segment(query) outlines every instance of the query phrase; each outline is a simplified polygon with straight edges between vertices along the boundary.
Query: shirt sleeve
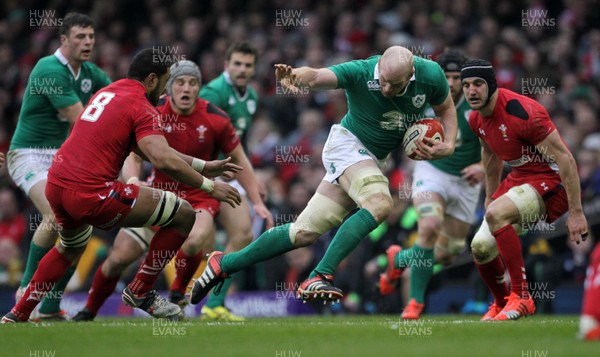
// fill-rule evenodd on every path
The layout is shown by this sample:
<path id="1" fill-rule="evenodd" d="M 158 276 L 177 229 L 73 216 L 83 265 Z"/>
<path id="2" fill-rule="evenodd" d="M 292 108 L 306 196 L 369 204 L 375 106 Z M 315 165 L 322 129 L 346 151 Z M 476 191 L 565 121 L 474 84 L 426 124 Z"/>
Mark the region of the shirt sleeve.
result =
<path id="1" fill-rule="evenodd" d="M 96 85 L 94 89 L 96 91 L 97 91 L 107 86 L 113 82 L 110 79 L 106 74 L 106 73 L 99 68 L 97 68 L 97 73 L 95 81 Z"/>
<path id="2" fill-rule="evenodd" d="M 232 124 L 231 120 L 221 117 L 216 116 L 219 120 L 218 137 L 216 141 L 219 143 L 219 149 L 222 153 L 227 154 L 231 152 L 240 144 L 240 140 L 233 125 Z"/>
<path id="3" fill-rule="evenodd" d="M 44 73 L 41 77 L 30 83 L 32 93 L 38 93 L 46 96 L 54 108 L 58 110 L 71 106 L 81 101 L 73 88 L 73 84 L 66 74 L 63 72 L 51 72 L 49 73 Z"/>
<path id="4" fill-rule="evenodd" d="M 218 91 L 210 87 L 206 86 L 202 88 L 200 92 L 199 97 L 207 101 L 208 101 L 222 109 L 225 110 L 225 104 L 226 104 L 222 95 L 220 95 Z"/>
<path id="5" fill-rule="evenodd" d="M 431 98 L 430 103 L 432 105 L 439 105 L 443 103 L 447 97 L 449 92 L 449 86 L 445 74 L 441 68 L 437 63 L 433 63 L 432 70 L 427 74 L 432 77 L 434 84 L 430 98 Z"/>
<path id="6" fill-rule="evenodd" d="M 526 140 L 534 146 L 538 144 L 556 129 L 555 125 L 551 120 L 547 111 L 541 104 L 535 102 L 535 104 L 530 107 L 529 114 L 530 119 L 522 123 L 527 125 L 527 129 L 523 131 L 526 135 Z"/>
<path id="7" fill-rule="evenodd" d="M 354 85 L 358 77 L 358 73 L 364 70 L 365 66 L 365 60 L 355 60 L 353 61 L 347 62 L 332 66 L 328 67 L 336 76 L 338 81 L 337 88 L 341 88 L 345 89 Z"/>
<path id="8" fill-rule="evenodd" d="M 142 105 L 140 109 L 134 112 L 133 116 L 133 123 L 136 140 L 136 142 L 147 136 L 152 135 L 163 135 L 162 128 L 160 122 L 160 114 L 157 109 L 153 107 L 149 105 Z"/>

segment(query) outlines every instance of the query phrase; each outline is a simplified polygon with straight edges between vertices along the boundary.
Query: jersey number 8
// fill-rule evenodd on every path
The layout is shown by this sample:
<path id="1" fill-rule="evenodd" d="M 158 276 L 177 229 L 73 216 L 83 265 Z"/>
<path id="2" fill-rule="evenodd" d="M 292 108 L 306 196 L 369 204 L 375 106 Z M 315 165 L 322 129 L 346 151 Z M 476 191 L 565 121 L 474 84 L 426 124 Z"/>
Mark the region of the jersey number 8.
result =
<path id="1" fill-rule="evenodd" d="M 80 119 L 92 122 L 96 122 L 104 110 L 106 105 L 115 97 L 115 93 L 109 92 L 102 92 L 90 103 L 82 114 Z"/>

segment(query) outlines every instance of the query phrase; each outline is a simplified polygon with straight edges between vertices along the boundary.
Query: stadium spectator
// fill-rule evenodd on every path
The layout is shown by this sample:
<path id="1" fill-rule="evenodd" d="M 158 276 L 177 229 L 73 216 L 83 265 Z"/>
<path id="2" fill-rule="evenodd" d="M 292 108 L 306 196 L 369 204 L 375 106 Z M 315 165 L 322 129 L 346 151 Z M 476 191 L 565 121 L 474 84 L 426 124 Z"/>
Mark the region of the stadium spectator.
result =
<path id="1" fill-rule="evenodd" d="M 241 200 L 238 192 L 227 184 L 211 181 L 198 172 L 216 177 L 225 171 L 236 171 L 242 168 L 222 160 L 208 162 L 182 154 L 169 147 L 158 122 L 159 114 L 155 107 L 167 83 L 170 63 L 155 58 L 153 49 L 146 49 L 139 52 L 132 61 L 127 78 L 106 87 L 97 93 L 81 114 L 73 129 L 73 133 L 56 153 L 57 159 L 48 172 L 46 196 L 55 216 L 61 243 L 45 254 L 20 300 L 2 319 L 2 323 L 27 322 L 32 311 L 83 252 L 92 234 L 92 226 L 107 230 L 115 226 L 156 226 L 160 227 L 149 247 L 148 254 L 133 280 L 123 291 L 122 298 L 129 305 L 140 309 L 153 316 L 176 319 L 182 315 L 180 307 L 159 296 L 152 287 L 160 272 L 174 256 L 187 237 L 194 223 L 195 212 L 187 201 L 181 199 L 171 192 L 121 183 L 117 178 L 125 159 L 132 150 L 146 158 L 156 167 L 180 182 L 207 192 L 214 198 L 237 206 Z"/>

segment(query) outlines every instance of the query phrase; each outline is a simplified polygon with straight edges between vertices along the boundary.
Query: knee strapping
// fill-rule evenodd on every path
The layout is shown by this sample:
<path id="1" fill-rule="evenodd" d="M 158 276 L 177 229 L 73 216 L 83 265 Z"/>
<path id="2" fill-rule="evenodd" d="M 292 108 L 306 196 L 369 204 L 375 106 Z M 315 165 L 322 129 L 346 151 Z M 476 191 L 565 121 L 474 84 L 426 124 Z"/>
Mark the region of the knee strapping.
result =
<path id="1" fill-rule="evenodd" d="M 357 171 L 352 180 L 348 195 L 357 203 L 361 202 L 374 194 L 381 193 L 391 198 L 391 195 L 389 189 L 389 181 L 381 172 L 377 167 L 366 167 Z"/>
<path id="2" fill-rule="evenodd" d="M 444 219 L 444 209 L 443 205 L 438 202 L 424 202 L 415 207 L 417 214 L 418 218 L 432 217 L 436 217 L 442 220 Z"/>
<path id="3" fill-rule="evenodd" d="M 73 237 L 67 237 L 63 236 L 59 230 L 60 241 L 61 245 L 68 248 L 76 248 L 85 246 L 88 242 L 92 235 L 92 226 L 88 226 L 88 228 L 79 234 Z"/>
<path id="4" fill-rule="evenodd" d="M 513 187 L 505 194 L 515 205 L 518 209 L 521 223 L 534 223 L 538 221 L 542 218 L 541 215 L 545 210 L 545 206 L 536 190 L 530 184 L 524 184 L 519 186 Z"/>
<path id="5" fill-rule="evenodd" d="M 495 238 L 491 233 L 488 224 L 486 220 L 484 219 L 479 229 L 472 240 L 471 245 L 472 252 L 478 264 L 484 264 L 489 262 L 493 260 L 498 254 L 498 252 Z"/>
<path id="6" fill-rule="evenodd" d="M 340 224 L 349 212 L 345 208 L 324 195 L 317 192 L 310 200 L 304 210 L 290 226 L 289 231 L 291 241 L 294 243 L 296 235 L 299 231 L 308 231 L 321 235 Z"/>
<path id="7" fill-rule="evenodd" d="M 451 237 L 446 234 L 442 232 L 441 234 L 444 239 L 438 239 L 436 244 L 436 248 L 442 252 L 447 253 L 451 255 L 457 255 L 461 253 L 464 249 L 466 244 L 466 238 L 461 238 Z"/>
<path id="8" fill-rule="evenodd" d="M 169 224 L 173 219 L 181 206 L 181 199 L 171 192 L 167 191 L 161 191 L 161 196 L 159 202 L 150 218 L 148 220 L 143 226 L 165 226 Z"/>

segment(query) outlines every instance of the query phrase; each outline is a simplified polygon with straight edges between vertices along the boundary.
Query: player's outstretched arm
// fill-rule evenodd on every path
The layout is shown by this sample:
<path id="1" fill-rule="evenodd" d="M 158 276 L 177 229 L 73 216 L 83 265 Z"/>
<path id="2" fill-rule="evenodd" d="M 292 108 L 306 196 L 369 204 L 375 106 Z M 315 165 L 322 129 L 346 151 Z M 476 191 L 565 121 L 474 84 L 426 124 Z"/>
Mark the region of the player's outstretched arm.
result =
<path id="1" fill-rule="evenodd" d="M 485 174 L 485 188 L 486 194 L 484 206 L 486 208 L 492 201 L 492 197 L 493 193 L 497 190 L 500 185 L 501 176 L 503 167 L 503 163 L 501 159 L 498 158 L 484 141 L 480 139 L 481 146 L 482 150 L 482 162 Z"/>
<path id="2" fill-rule="evenodd" d="M 170 177 L 177 181 L 193 187 L 199 188 L 205 191 L 220 201 L 226 202 L 234 207 L 241 203 L 241 198 L 239 192 L 234 188 L 229 185 L 217 182 L 216 183 L 204 177 L 198 172 L 192 168 L 191 164 L 192 158 L 188 157 L 190 162 L 184 161 L 176 151 L 169 146 L 163 135 L 148 135 L 138 141 L 138 147 L 145 157 L 153 164 L 155 168 L 162 171 Z"/>
<path id="3" fill-rule="evenodd" d="M 327 68 L 321 68 L 317 69 L 309 67 L 292 68 L 291 66 L 284 64 L 274 64 L 276 80 L 280 82 L 282 86 L 290 90 L 294 93 L 300 93 L 301 89 L 299 88 L 307 87 L 311 90 L 323 90 L 336 89 L 338 84 L 337 78 L 333 71 Z"/>
<path id="4" fill-rule="evenodd" d="M 584 215 L 581 202 L 580 183 L 575 160 L 561 139 L 557 130 L 555 130 L 536 146 L 537 150 L 548 160 L 557 164 L 559 168 L 559 173 L 567 194 L 569 210 L 569 216 L 567 220 L 568 235 L 571 240 L 579 244 L 582 239 L 585 240 L 587 237 L 588 228 L 586 219 Z"/>
<path id="5" fill-rule="evenodd" d="M 246 191 L 250 200 L 252 201 L 255 212 L 266 221 L 266 229 L 269 229 L 273 227 L 273 218 L 271 213 L 264 204 L 264 203 L 261 197 L 259 186 L 254 173 L 253 168 L 243 149 L 241 144 L 239 144 L 227 155 L 231 157 L 233 162 L 237 164 L 244 169 L 236 175 L 236 178 Z"/>

